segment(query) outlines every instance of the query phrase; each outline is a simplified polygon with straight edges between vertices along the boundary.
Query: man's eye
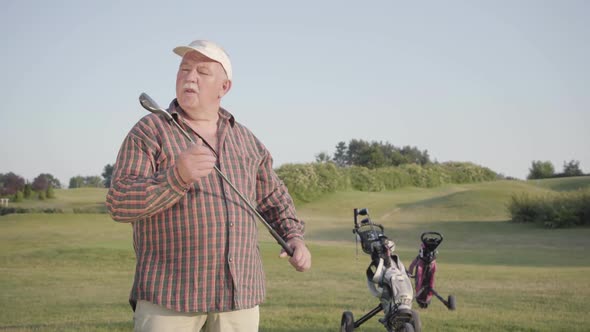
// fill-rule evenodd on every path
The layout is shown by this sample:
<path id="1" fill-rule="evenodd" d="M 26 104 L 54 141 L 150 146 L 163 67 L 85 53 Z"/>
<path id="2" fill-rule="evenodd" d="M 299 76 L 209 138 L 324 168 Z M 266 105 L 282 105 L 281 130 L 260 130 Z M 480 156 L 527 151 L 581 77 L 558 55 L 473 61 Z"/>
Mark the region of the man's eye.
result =
<path id="1" fill-rule="evenodd" d="M 209 75 L 209 72 L 205 70 L 198 70 L 198 73 L 204 75 Z"/>

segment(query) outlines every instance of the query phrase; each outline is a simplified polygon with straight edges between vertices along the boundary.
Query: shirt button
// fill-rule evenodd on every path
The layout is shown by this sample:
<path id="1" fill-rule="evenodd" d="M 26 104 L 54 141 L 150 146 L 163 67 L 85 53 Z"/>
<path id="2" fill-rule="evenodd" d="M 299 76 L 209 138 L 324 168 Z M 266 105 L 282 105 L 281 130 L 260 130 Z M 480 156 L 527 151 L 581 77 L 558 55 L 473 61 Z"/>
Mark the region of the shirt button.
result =
<path id="1" fill-rule="evenodd" d="M 230 222 L 229 226 L 232 227 L 234 226 L 234 223 L 232 222 Z"/>
<path id="2" fill-rule="evenodd" d="M 233 258 L 231 257 L 229 257 L 228 260 L 230 263 L 233 262 Z"/>

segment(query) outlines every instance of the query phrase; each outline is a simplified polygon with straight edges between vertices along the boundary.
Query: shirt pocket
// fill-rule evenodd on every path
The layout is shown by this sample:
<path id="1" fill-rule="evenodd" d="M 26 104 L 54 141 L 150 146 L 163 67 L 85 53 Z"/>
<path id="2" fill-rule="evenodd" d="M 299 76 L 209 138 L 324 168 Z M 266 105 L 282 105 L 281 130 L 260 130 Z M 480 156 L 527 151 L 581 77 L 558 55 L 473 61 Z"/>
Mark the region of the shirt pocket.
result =
<path id="1" fill-rule="evenodd" d="M 235 160 L 231 164 L 231 169 L 233 174 L 234 184 L 239 191 L 252 202 L 254 202 L 256 198 L 256 183 L 259 164 L 259 161 L 247 155 L 237 155 Z"/>

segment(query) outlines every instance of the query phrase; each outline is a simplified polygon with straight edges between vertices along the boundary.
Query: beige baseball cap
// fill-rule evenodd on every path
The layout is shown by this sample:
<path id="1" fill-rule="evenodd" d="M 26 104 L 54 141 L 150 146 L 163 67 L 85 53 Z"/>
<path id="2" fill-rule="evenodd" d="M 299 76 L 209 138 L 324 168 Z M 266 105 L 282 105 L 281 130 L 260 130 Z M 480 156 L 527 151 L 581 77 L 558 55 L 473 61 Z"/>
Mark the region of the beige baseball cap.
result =
<path id="1" fill-rule="evenodd" d="M 216 44 L 210 41 L 204 40 L 195 40 L 187 46 L 179 46 L 173 49 L 174 53 L 175 53 L 182 57 L 189 51 L 196 51 L 213 60 L 221 64 L 225 71 L 227 75 L 229 80 L 232 80 L 232 69 L 231 62 L 228 55 L 223 48 Z"/>

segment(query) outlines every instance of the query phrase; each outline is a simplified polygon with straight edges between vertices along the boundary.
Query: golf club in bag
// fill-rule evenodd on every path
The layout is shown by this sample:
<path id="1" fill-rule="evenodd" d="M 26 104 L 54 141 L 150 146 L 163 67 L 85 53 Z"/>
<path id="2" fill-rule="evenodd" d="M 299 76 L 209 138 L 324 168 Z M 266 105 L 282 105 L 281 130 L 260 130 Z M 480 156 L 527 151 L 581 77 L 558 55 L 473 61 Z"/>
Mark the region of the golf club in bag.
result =
<path id="1" fill-rule="evenodd" d="M 418 313 L 411 309 L 413 298 L 413 290 L 411 281 L 400 258 L 394 252 L 396 244 L 385 235 L 383 225 L 373 223 L 366 208 L 361 209 L 354 209 L 354 227 L 353 232 L 360 241 L 363 252 L 371 256 L 371 262 L 366 271 L 367 284 L 370 291 L 375 297 L 379 298 L 380 302 L 376 307 L 356 321 L 350 311 L 343 312 L 341 322 L 341 332 L 351 332 L 381 311 L 384 311 L 385 316 L 378 321 L 383 324 L 388 332 L 421 332 L 421 323 Z M 359 215 L 363 218 L 359 223 Z"/>
<path id="2" fill-rule="evenodd" d="M 415 278 L 416 301 L 421 308 L 427 308 L 431 301 L 433 295 L 437 297 L 449 310 L 456 310 L 455 297 L 449 294 L 448 300 L 443 299 L 434 288 L 435 286 L 435 275 L 437 267 L 436 262 L 437 248 L 443 240 L 442 234 L 435 232 L 425 232 L 421 234 L 421 246 L 418 255 L 409 266 L 409 272 L 410 277 Z"/>
<path id="3" fill-rule="evenodd" d="M 284 239 L 280 237 L 277 233 L 249 201 L 235 186 L 219 168 L 214 164 L 214 170 L 231 188 L 248 207 L 267 229 L 289 256 L 293 256 L 293 249 L 287 245 Z M 190 136 L 177 121 L 173 118 L 171 114 L 161 107 L 150 97 L 145 93 L 141 93 L 139 100 L 142 107 L 149 111 L 149 112 L 163 116 L 168 122 L 173 123 L 190 142 L 194 143 L 193 139 Z M 213 148 L 202 136 L 195 132 L 198 137 L 202 139 L 203 143 L 211 150 L 216 157 L 218 157 L 217 153 Z"/>

